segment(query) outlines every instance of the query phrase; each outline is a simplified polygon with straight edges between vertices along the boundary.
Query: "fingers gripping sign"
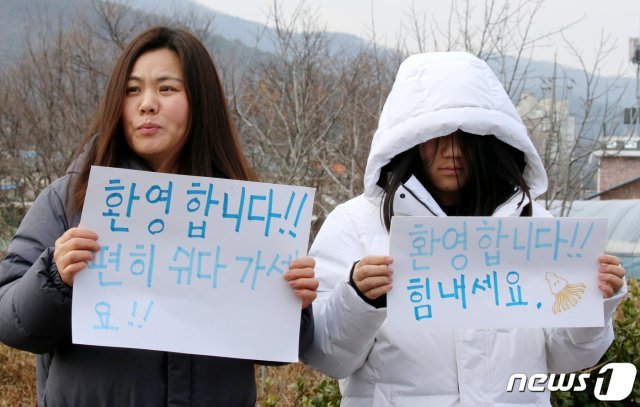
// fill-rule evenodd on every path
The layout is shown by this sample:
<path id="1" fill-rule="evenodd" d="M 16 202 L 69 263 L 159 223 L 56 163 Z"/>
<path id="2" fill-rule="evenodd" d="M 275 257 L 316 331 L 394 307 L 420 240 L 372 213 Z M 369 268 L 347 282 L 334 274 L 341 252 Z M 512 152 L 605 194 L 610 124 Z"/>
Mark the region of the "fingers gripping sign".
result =
<path id="1" fill-rule="evenodd" d="M 599 286 L 604 298 L 609 298 L 618 292 L 624 284 L 625 269 L 623 268 L 619 258 L 615 256 L 607 255 L 603 255 L 598 258 L 600 264 L 599 269 L 599 278 L 600 282 Z"/>
<path id="2" fill-rule="evenodd" d="M 360 292 L 369 299 L 373 300 L 390 291 L 392 287 L 392 277 L 393 271 L 390 266 L 393 262 L 392 258 L 388 256 L 366 256 L 355 264 L 353 272 L 353 280 Z"/>
<path id="3" fill-rule="evenodd" d="M 293 290 L 295 295 L 302 301 L 302 307 L 303 309 L 309 306 L 315 299 L 317 295 L 317 289 L 319 285 L 319 281 L 315 277 L 315 273 L 314 269 L 315 265 L 315 260 L 311 257 L 307 256 L 296 259 L 290 263 L 290 269 L 283 276 Z"/>
<path id="4" fill-rule="evenodd" d="M 78 227 L 69 229 L 59 238 L 55 241 L 54 260 L 62 280 L 68 285 L 72 287 L 75 275 L 86 267 L 88 263 L 95 258 L 95 254 L 100 248 L 97 242 L 98 236 L 96 233 L 88 229 Z"/>

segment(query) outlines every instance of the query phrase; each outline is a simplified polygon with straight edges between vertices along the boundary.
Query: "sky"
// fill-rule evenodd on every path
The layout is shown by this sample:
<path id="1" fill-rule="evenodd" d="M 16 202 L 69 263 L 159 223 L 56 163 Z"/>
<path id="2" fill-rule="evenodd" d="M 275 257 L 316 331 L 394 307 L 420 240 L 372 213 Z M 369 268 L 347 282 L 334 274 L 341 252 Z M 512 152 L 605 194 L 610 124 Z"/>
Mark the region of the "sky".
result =
<path id="1" fill-rule="evenodd" d="M 636 76 L 636 66 L 629 61 L 629 38 L 640 37 L 640 0 L 547 0 L 538 15 L 534 29 L 534 34 L 548 33 L 577 20 L 582 19 L 564 32 L 565 36 L 580 53 L 589 67 L 594 63 L 597 48 L 602 35 L 611 39 L 610 45 L 615 47 L 600 71 L 605 75 Z M 408 15 L 414 7 L 418 15 L 427 13 L 446 23 L 450 2 L 446 0 L 306 0 L 303 5 L 314 13 L 327 30 L 354 34 L 367 39 L 371 38 L 371 28 L 375 27 L 376 37 L 382 45 L 395 46 L 400 32 L 409 24 Z M 194 0 L 222 13 L 265 24 L 274 0 Z M 579 68 L 576 58 L 569 55 L 561 37 L 543 46 L 537 46 L 533 59 L 553 61 L 555 57 L 559 63 Z M 294 11 L 301 0 L 277 0 L 285 16 Z M 480 14 L 486 0 L 470 0 L 471 7 Z"/>

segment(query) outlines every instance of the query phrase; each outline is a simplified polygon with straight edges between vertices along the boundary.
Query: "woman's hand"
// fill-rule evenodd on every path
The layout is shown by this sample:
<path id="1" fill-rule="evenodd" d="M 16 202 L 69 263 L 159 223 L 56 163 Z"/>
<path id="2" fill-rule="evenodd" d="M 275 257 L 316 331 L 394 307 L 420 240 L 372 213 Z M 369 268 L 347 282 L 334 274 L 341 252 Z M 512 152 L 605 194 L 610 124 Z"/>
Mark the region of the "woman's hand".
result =
<path id="1" fill-rule="evenodd" d="M 61 237 L 56 240 L 55 244 L 54 259 L 60 275 L 62 279 L 67 285 L 72 286 L 76 274 L 85 268 L 89 262 L 95 258 L 95 252 L 99 251 L 98 239 L 98 235 L 94 232 L 88 229 L 80 228 L 71 228 L 64 233 Z"/>
<path id="2" fill-rule="evenodd" d="M 599 288 L 605 299 L 610 297 L 617 293 L 623 285 L 623 279 L 625 275 L 625 270 L 622 266 L 619 258 L 611 255 L 603 255 L 598 258 L 599 263 L 600 263 L 598 276 L 600 281 Z"/>
<path id="3" fill-rule="evenodd" d="M 369 299 L 373 300 L 390 291 L 392 287 L 392 276 L 393 270 L 389 267 L 393 260 L 390 256 L 366 256 L 355 264 L 352 277 L 354 282 L 361 293 Z"/>
<path id="4" fill-rule="evenodd" d="M 319 281 L 315 277 L 314 266 L 315 268 L 315 260 L 311 257 L 307 256 L 296 259 L 290 263 L 288 271 L 284 273 L 284 278 L 288 283 L 290 287 L 294 290 L 294 294 L 302 301 L 302 307 L 303 309 L 309 306 L 315 299 L 317 295 L 317 289 L 319 285 Z"/>

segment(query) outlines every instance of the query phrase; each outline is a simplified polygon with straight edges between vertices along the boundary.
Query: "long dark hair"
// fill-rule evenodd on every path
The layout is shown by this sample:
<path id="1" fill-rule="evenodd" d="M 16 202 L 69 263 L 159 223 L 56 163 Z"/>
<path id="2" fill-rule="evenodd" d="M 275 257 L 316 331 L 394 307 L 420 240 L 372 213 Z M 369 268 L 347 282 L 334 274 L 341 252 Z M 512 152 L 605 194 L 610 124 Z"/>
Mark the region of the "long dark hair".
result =
<path id="1" fill-rule="evenodd" d="M 523 208 L 521 216 L 531 216 L 531 197 L 529 187 L 524 178 L 525 156 L 523 152 L 499 140 L 493 135 L 481 136 L 470 134 L 459 130 L 452 134 L 457 141 L 469 172 L 469 179 L 465 186 L 460 189 L 460 202 L 452 208 L 448 208 L 448 215 L 465 216 L 489 216 L 518 190 L 522 193 L 519 206 L 529 197 L 529 203 Z M 418 145 L 396 156 L 381 169 L 381 174 L 378 184 L 383 190 L 381 214 L 385 226 L 389 231 L 393 212 L 393 201 L 396 190 L 413 175 L 431 192 L 431 183 L 425 170 L 425 166 L 419 152 Z M 436 194 L 431 194 L 439 204 Z"/>
<path id="2" fill-rule="evenodd" d="M 122 165 L 123 157 L 135 155 L 125 141 L 122 125 L 123 103 L 128 79 L 134 64 L 143 53 L 160 49 L 167 49 L 175 52 L 181 62 L 184 75 L 185 89 L 189 104 L 190 116 L 188 134 L 176 159 L 178 165 L 177 172 L 181 174 L 244 180 L 256 180 L 255 176 L 243 154 L 235 128 L 233 124 L 221 82 L 211 56 L 201 42 L 192 34 L 184 30 L 165 27 L 154 27 L 143 32 L 134 38 L 118 58 L 108 82 L 94 121 L 79 148 L 76 159 L 84 154 L 78 179 L 73 188 L 73 208 L 80 211 L 83 206 L 91 165 L 117 167 Z"/>

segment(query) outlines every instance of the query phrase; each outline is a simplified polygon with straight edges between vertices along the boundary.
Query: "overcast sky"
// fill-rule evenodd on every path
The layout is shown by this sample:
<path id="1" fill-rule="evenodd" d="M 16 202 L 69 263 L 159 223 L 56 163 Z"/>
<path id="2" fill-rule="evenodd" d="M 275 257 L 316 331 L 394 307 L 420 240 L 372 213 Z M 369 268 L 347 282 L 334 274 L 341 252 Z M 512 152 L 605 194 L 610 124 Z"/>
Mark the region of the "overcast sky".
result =
<path id="1" fill-rule="evenodd" d="M 602 70 L 603 74 L 614 75 L 619 72 L 625 76 L 636 76 L 636 67 L 629 62 L 629 37 L 640 37 L 640 0 L 548 0 L 538 16 L 535 29 L 538 34 L 546 33 L 583 17 L 582 21 L 568 30 L 566 36 L 582 54 L 588 64 L 592 64 L 595 57 L 595 49 L 600 42 L 601 32 L 615 40 L 616 48 Z M 316 14 L 321 23 L 325 24 L 327 30 L 350 33 L 365 38 L 370 38 L 372 22 L 374 22 L 377 37 L 387 45 L 393 46 L 403 25 L 408 23 L 407 15 L 410 11 L 413 3 L 418 13 L 428 13 L 439 17 L 445 22 L 448 14 L 449 1 L 445 0 L 305 0 L 304 5 Z M 273 0 L 195 0 L 216 10 L 234 16 L 266 24 L 269 10 Z M 538 47 L 535 59 L 552 60 L 556 54 L 558 62 L 567 65 L 576 66 L 575 60 L 569 56 L 563 43 L 559 39 L 555 44 L 548 47 Z M 291 13 L 300 2 L 299 0 L 278 0 L 285 14 Z M 486 0 L 471 0 L 471 5 L 480 12 Z"/>

